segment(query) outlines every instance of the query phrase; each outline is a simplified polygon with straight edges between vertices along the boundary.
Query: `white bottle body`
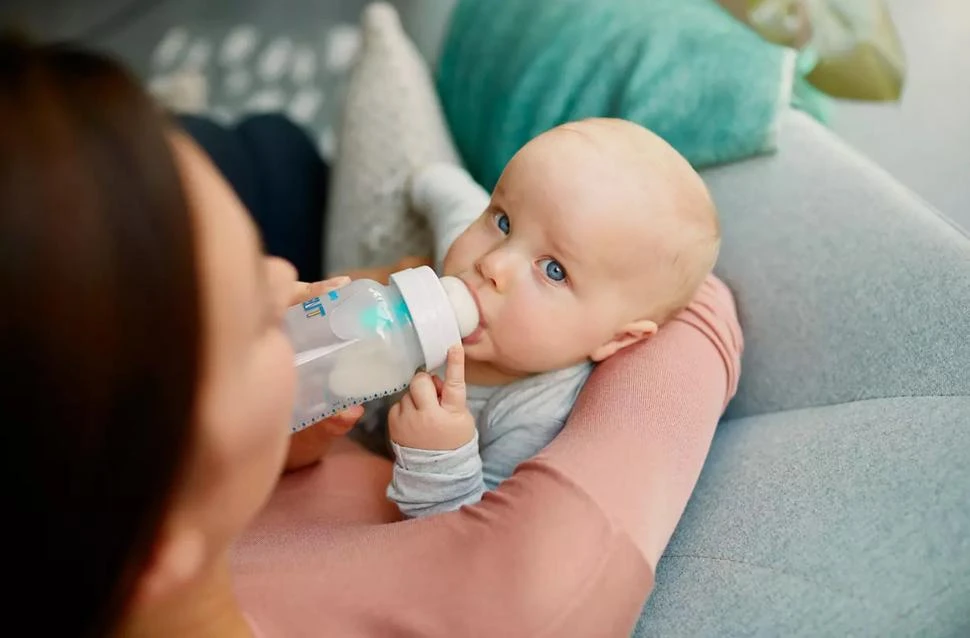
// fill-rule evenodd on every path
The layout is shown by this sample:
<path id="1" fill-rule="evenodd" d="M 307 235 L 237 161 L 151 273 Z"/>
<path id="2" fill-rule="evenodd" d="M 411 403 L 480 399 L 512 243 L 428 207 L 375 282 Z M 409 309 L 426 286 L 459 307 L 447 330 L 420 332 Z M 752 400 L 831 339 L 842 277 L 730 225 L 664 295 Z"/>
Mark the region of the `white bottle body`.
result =
<path id="1" fill-rule="evenodd" d="M 400 292 L 394 285 L 386 286 L 370 280 L 358 280 L 341 289 L 327 293 L 290 309 L 285 320 L 286 329 L 293 343 L 298 380 L 298 388 L 290 429 L 296 432 L 350 407 L 401 391 L 406 388 L 416 370 L 425 365 L 424 354 L 409 310 Z"/>

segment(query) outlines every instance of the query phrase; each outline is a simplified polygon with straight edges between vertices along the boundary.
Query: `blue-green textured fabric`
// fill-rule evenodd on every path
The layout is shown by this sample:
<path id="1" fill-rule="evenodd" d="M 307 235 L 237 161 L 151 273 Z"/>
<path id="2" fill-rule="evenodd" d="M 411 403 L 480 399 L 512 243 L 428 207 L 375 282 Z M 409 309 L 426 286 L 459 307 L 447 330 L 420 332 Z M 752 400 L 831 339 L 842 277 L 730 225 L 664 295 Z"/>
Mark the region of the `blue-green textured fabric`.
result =
<path id="1" fill-rule="evenodd" d="M 793 51 L 767 43 L 711 0 L 613 0 L 594 2 L 587 0 L 462 0 L 455 8 L 439 62 L 437 85 L 456 143 L 472 175 L 487 188 L 493 187 L 508 159 L 531 138 L 560 123 L 593 116 L 621 117 L 641 123 L 661 135 L 697 167 L 727 162 L 774 150 L 774 126 L 779 112 L 791 102 L 795 63 Z"/>

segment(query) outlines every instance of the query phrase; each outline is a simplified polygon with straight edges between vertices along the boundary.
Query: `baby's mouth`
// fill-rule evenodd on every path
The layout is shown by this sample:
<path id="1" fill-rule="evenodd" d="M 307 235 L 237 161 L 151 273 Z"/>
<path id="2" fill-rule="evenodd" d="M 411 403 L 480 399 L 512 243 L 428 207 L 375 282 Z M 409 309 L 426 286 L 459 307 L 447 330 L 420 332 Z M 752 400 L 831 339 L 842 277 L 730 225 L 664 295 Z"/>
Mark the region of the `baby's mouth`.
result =
<path id="1" fill-rule="evenodd" d="M 484 326 L 480 324 L 473 332 L 463 339 L 462 340 L 463 345 L 474 345 L 480 341 L 484 332 Z"/>
<path id="2" fill-rule="evenodd" d="M 479 323 L 475 330 L 461 341 L 465 345 L 473 345 L 481 340 L 482 336 L 488 325 L 483 314 L 479 297 L 477 291 L 474 286 L 462 278 L 472 297 L 478 311 Z"/>

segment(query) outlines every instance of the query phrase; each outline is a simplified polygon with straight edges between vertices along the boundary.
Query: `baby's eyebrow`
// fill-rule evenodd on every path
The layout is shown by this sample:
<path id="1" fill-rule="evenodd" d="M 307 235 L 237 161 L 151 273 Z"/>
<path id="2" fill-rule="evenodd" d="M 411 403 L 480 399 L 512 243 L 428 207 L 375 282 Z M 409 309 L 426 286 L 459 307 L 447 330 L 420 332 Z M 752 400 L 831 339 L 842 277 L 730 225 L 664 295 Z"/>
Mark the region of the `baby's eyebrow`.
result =
<path id="1" fill-rule="evenodd" d="M 500 210 L 505 211 L 507 207 L 505 206 L 504 202 L 505 198 L 503 193 L 496 190 L 492 195 L 489 201 L 488 205 L 487 210 Z"/>
<path id="2" fill-rule="evenodd" d="M 552 234 L 549 239 L 557 258 L 561 258 L 568 263 L 563 266 L 571 266 L 581 264 L 582 260 L 579 256 L 579 252 L 573 249 L 572 242 L 568 241 L 563 241 Z"/>

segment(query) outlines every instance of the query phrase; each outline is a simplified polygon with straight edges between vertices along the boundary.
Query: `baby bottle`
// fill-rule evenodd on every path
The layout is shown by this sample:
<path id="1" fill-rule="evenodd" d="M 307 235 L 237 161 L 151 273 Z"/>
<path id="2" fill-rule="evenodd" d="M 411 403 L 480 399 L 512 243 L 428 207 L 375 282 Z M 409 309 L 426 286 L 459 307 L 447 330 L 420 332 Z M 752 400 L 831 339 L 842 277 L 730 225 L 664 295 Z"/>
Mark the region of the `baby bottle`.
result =
<path id="1" fill-rule="evenodd" d="M 431 268 L 424 266 L 393 273 L 387 286 L 371 280 L 359 280 L 291 308 L 285 318 L 286 329 L 293 343 L 298 379 L 297 396 L 290 431 L 295 432 L 347 408 L 403 390 L 419 367 L 432 371 L 445 363 L 448 349 L 477 328 L 479 321 L 477 306 L 470 292 L 462 281 L 453 277 L 438 278 Z"/>

